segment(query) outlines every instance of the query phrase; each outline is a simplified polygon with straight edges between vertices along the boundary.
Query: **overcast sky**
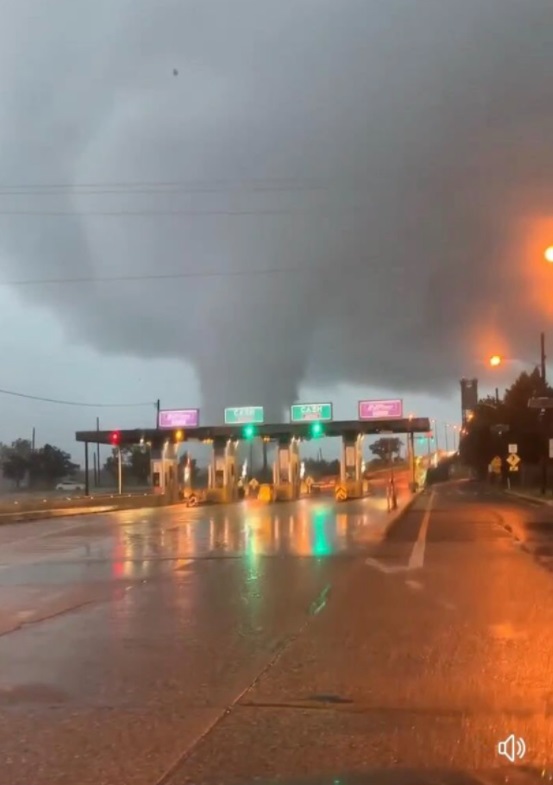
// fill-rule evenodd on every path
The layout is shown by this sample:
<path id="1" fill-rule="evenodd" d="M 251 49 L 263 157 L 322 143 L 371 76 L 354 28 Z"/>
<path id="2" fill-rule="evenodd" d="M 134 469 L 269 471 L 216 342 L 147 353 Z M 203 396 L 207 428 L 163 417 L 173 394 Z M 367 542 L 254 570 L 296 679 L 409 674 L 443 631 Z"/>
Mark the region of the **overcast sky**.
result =
<path id="1" fill-rule="evenodd" d="M 553 242 L 553 61 L 551 0 L 118 0 L 5 1 L 0 12 L 0 304 L 3 389 L 94 405 L 89 407 L 63 406 L 2 395 L 1 442 L 36 433 L 38 445 L 48 440 L 73 451 L 73 431 L 93 426 L 120 427 L 154 423 L 156 398 L 166 407 L 201 406 L 203 422 L 221 420 L 224 405 L 263 404 L 272 420 L 297 399 L 333 399 L 336 417 L 354 417 L 358 398 L 403 397 L 406 411 L 451 422 L 459 421 L 459 376 L 479 376 L 482 391 L 507 384 L 518 365 L 512 362 L 496 378 L 483 361 L 494 350 L 532 364 L 539 358 L 539 332 L 553 323 L 552 270 L 543 263 L 543 249 Z M 107 409 L 109 403 L 149 405 Z"/>

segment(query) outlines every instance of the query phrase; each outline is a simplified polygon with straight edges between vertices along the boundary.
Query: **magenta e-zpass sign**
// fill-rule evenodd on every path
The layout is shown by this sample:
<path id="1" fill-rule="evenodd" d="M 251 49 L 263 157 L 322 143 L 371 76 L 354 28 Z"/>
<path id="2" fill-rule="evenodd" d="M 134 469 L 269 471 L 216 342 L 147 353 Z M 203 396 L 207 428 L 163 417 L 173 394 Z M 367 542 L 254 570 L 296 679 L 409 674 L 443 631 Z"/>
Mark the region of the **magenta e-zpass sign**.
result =
<path id="1" fill-rule="evenodd" d="M 199 426 L 199 409 L 182 409 L 180 410 L 162 410 L 159 412 L 158 427 L 167 429 L 178 428 L 194 428 Z"/>
<path id="2" fill-rule="evenodd" d="M 402 399 L 394 399 L 390 400 L 372 400 L 359 402 L 358 415 L 359 420 L 379 420 L 397 418 L 403 418 L 403 403 Z"/>

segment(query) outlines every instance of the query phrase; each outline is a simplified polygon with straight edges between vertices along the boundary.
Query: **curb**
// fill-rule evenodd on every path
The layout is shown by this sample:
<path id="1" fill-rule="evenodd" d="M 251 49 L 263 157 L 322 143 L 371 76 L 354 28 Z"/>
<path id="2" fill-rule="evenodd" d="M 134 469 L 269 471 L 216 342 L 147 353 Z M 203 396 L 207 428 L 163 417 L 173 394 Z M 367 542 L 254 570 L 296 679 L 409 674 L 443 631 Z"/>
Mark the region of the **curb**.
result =
<path id="1" fill-rule="evenodd" d="M 73 517 L 87 515 L 92 515 L 122 511 L 126 508 L 115 507 L 91 508 L 84 508 L 69 510 L 65 509 L 53 510 L 33 511 L 17 513 L 4 513 L 0 514 L 0 526 L 5 525 L 20 523 L 34 522 L 42 520 L 48 520 L 55 518 Z"/>
<path id="2" fill-rule="evenodd" d="M 55 510 L 50 509 L 44 510 L 0 513 L 0 526 L 12 524 L 21 524 L 56 518 L 74 517 L 78 516 L 95 515 L 145 509 L 163 509 L 167 507 L 174 507 L 178 505 L 174 504 L 149 506 L 145 505 L 141 507 L 133 506 L 128 506 L 124 505 L 112 505 L 101 507 L 62 508 Z M 204 506 L 198 503 L 197 507 Z"/>
<path id="3" fill-rule="evenodd" d="M 424 493 L 426 489 L 421 489 L 413 494 L 403 507 L 394 513 L 391 518 L 387 522 L 383 534 L 383 539 L 387 536 L 395 525 L 399 523 L 404 516 L 410 511 L 416 502 Z"/>
<path id="4" fill-rule="evenodd" d="M 551 499 L 536 497 L 512 491 L 507 490 L 503 490 L 503 493 L 508 496 L 515 499 L 519 499 L 526 502 L 540 506 L 553 506 L 553 500 Z"/>

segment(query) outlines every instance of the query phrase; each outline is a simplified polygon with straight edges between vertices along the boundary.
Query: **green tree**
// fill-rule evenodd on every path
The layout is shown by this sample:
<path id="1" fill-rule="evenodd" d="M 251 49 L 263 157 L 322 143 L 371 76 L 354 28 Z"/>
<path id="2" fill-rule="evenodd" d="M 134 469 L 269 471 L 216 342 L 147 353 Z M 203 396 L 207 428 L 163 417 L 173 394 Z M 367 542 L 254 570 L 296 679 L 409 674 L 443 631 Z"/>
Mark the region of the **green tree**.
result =
<path id="1" fill-rule="evenodd" d="M 64 477 L 69 476 L 76 470 L 77 466 L 71 462 L 71 455 L 52 445 L 47 444 L 37 450 L 33 451 L 30 441 L 23 439 L 18 439 L 9 447 L 2 447 L 2 469 L 4 477 L 14 480 L 18 488 L 27 475 L 31 485 L 41 482 L 50 485 Z"/>
<path id="2" fill-rule="evenodd" d="M 532 373 L 522 372 L 499 400 L 489 397 L 480 400 L 470 421 L 467 425 L 460 443 L 460 454 L 463 462 L 472 467 L 482 476 L 486 474 L 489 463 L 494 456 L 506 457 L 509 443 L 517 443 L 518 453 L 524 462 L 535 463 L 543 457 L 546 422 L 541 421 L 539 411 L 528 407 L 528 400 L 533 397 L 553 397 L 553 388 L 543 382 L 539 370 L 535 369 Z"/>
<path id="3" fill-rule="evenodd" d="M 151 454 L 149 448 L 136 445 L 132 447 L 128 452 L 126 456 L 126 462 L 130 474 L 141 484 L 146 484 L 150 478 Z"/>
<path id="4" fill-rule="evenodd" d="M 50 444 L 46 444 L 38 450 L 31 451 L 28 463 L 31 483 L 43 482 L 49 484 L 53 484 L 64 478 L 72 475 L 78 467 L 71 460 L 70 454 Z"/>
<path id="5" fill-rule="evenodd" d="M 314 479 L 318 479 L 322 477 L 335 476 L 339 476 L 340 472 L 340 461 L 338 460 L 328 461 L 321 458 L 317 459 L 305 459 L 306 476 L 310 476 Z"/>
<path id="6" fill-rule="evenodd" d="M 386 461 L 398 457 L 403 444 L 399 438 L 400 437 L 381 437 L 374 442 L 370 447 L 371 452 L 381 460 Z"/>
<path id="7" fill-rule="evenodd" d="M 118 477 L 119 449 L 114 447 L 111 454 L 105 461 L 103 469 L 116 481 Z M 130 448 L 126 447 L 122 447 L 121 450 L 122 475 L 124 480 L 128 477 L 130 469 L 129 462 Z"/>
<path id="8" fill-rule="evenodd" d="M 30 461 L 32 450 L 30 441 L 22 439 L 17 439 L 12 443 L 10 447 L 3 446 L 2 455 L 2 471 L 5 478 L 15 482 L 18 489 L 21 483 L 29 473 L 30 467 Z"/>
<path id="9" fill-rule="evenodd" d="M 124 482 L 128 482 L 132 478 L 141 484 L 147 484 L 150 474 L 150 461 L 151 453 L 149 447 L 137 445 L 121 448 L 122 478 Z M 118 449 L 114 448 L 111 455 L 107 458 L 104 464 L 104 469 L 116 482 L 118 478 Z"/>

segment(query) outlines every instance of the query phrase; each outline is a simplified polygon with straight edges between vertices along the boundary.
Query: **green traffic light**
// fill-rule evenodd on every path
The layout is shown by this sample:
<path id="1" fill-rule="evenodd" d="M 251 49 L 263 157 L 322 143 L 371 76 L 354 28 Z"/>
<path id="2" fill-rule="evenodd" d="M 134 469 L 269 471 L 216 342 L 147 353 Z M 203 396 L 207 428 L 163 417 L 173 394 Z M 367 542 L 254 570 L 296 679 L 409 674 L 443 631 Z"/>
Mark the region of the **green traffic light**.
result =
<path id="1" fill-rule="evenodd" d="M 253 425 L 250 424 L 245 426 L 243 430 L 243 434 L 245 439 L 253 439 L 255 435 L 255 429 Z"/>
<path id="2" fill-rule="evenodd" d="M 323 435 L 323 427 L 321 423 L 319 422 L 313 422 L 310 428 L 311 436 L 315 438 L 319 437 Z"/>

